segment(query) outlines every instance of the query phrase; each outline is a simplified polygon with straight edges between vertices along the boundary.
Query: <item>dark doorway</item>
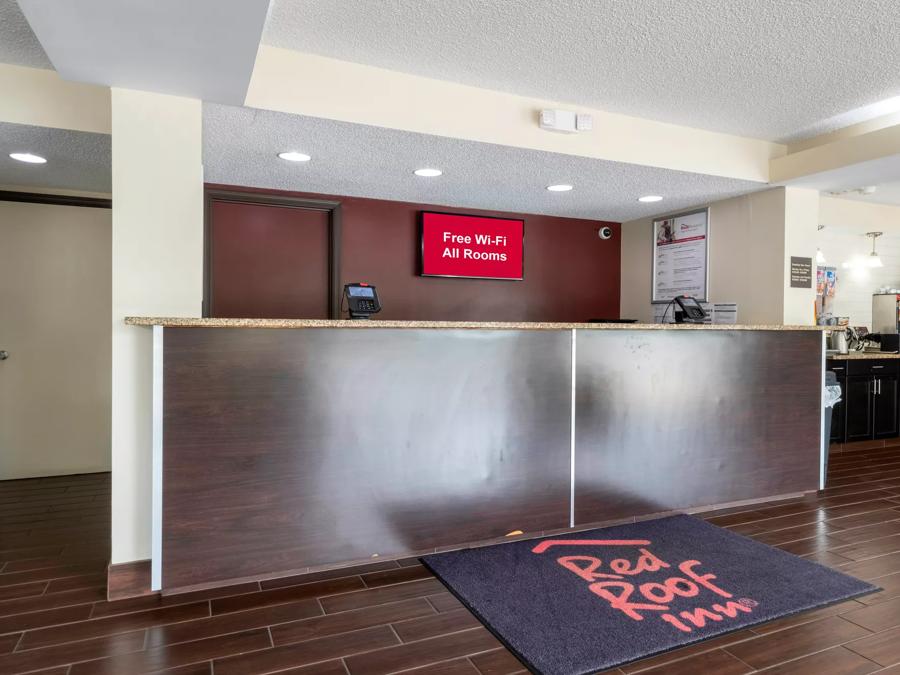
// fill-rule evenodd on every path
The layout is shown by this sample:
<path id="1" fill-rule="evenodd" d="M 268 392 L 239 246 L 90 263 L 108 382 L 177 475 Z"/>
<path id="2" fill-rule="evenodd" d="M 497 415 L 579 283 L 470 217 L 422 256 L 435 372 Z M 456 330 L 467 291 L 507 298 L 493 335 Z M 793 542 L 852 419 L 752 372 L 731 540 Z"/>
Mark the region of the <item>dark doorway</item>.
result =
<path id="1" fill-rule="evenodd" d="M 337 203 L 269 197 L 257 194 L 208 191 L 206 213 L 206 277 L 204 307 L 206 316 L 225 318 L 263 318 L 326 319 L 335 317 L 334 282 L 336 271 Z"/>

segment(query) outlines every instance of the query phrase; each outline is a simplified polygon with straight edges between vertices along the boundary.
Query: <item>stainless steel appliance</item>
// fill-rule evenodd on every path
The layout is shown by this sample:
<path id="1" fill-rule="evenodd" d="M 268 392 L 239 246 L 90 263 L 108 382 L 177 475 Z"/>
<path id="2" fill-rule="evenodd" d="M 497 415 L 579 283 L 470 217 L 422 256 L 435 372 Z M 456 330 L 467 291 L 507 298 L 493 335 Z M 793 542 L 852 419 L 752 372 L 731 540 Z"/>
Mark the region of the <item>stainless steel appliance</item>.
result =
<path id="1" fill-rule="evenodd" d="M 897 334 L 900 323 L 900 314 L 897 313 L 900 308 L 900 294 L 890 293 L 878 293 L 872 295 L 872 332 L 883 334 Z"/>
<path id="2" fill-rule="evenodd" d="M 849 345 L 848 334 L 845 329 L 836 329 L 830 333 L 829 340 L 829 349 L 837 352 L 841 354 L 849 354 Z"/>

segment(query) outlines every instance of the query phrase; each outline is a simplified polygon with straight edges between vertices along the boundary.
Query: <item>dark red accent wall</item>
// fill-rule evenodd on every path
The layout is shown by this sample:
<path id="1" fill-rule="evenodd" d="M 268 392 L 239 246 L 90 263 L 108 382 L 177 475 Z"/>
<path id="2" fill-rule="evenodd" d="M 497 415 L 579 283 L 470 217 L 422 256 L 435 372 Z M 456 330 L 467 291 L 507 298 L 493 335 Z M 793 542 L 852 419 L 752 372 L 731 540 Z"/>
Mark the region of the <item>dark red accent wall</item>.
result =
<path id="1" fill-rule="evenodd" d="M 482 321 L 582 321 L 592 318 L 618 318 L 620 287 L 620 223 L 502 212 L 352 197 L 267 190 L 225 185 L 207 185 L 211 188 L 340 201 L 342 225 L 340 259 L 341 283 L 361 281 L 376 284 L 383 308 L 378 319 Z M 419 213 L 424 210 L 481 215 L 525 218 L 525 252 L 524 281 L 509 281 L 419 277 Z M 613 228 L 613 237 L 606 241 L 598 237 L 598 229 L 605 224 Z"/>

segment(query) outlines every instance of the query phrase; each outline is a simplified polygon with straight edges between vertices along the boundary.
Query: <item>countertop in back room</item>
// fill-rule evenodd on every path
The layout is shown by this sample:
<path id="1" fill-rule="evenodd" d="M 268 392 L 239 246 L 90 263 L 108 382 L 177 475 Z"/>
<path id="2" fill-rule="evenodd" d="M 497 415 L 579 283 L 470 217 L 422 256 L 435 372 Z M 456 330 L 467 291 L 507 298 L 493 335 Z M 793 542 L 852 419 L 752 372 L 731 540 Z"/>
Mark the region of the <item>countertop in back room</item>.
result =
<path id="1" fill-rule="evenodd" d="M 896 353 L 891 353 L 873 352 L 852 352 L 845 354 L 832 353 L 827 354 L 827 358 L 831 360 L 875 360 L 896 359 L 900 359 L 900 354 Z"/>

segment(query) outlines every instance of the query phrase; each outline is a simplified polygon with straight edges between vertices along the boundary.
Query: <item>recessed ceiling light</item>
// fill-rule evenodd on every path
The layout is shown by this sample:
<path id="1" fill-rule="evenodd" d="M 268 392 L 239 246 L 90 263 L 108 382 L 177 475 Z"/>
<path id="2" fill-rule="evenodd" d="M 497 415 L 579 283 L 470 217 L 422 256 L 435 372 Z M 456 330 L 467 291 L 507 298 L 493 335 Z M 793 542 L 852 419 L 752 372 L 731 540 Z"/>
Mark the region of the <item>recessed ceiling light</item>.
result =
<path id="1" fill-rule="evenodd" d="M 284 160 L 295 162 L 305 162 L 310 160 L 312 158 L 308 155 L 303 153 L 292 151 L 287 152 L 282 152 L 278 154 L 278 157 Z"/>
<path id="2" fill-rule="evenodd" d="M 434 177 L 441 176 L 443 172 L 439 169 L 433 168 L 422 168 L 414 171 L 414 174 L 421 177 Z"/>
<path id="3" fill-rule="evenodd" d="M 557 184 L 555 185 L 549 185 L 546 189 L 553 192 L 565 192 L 573 190 L 573 186 L 568 184 Z"/>
<path id="4" fill-rule="evenodd" d="M 638 202 L 649 203 L 662 201 L 663 197 L 658 195 L 646 195 L 638 198 Z"/>
<path id="5" fill-rule="evenodd" d="M 10 153 L 9 156 L 13 159 L 23 162 L 37 164 L 45 164 L 47 161 L 44 157 L 30 153 Z"/>

